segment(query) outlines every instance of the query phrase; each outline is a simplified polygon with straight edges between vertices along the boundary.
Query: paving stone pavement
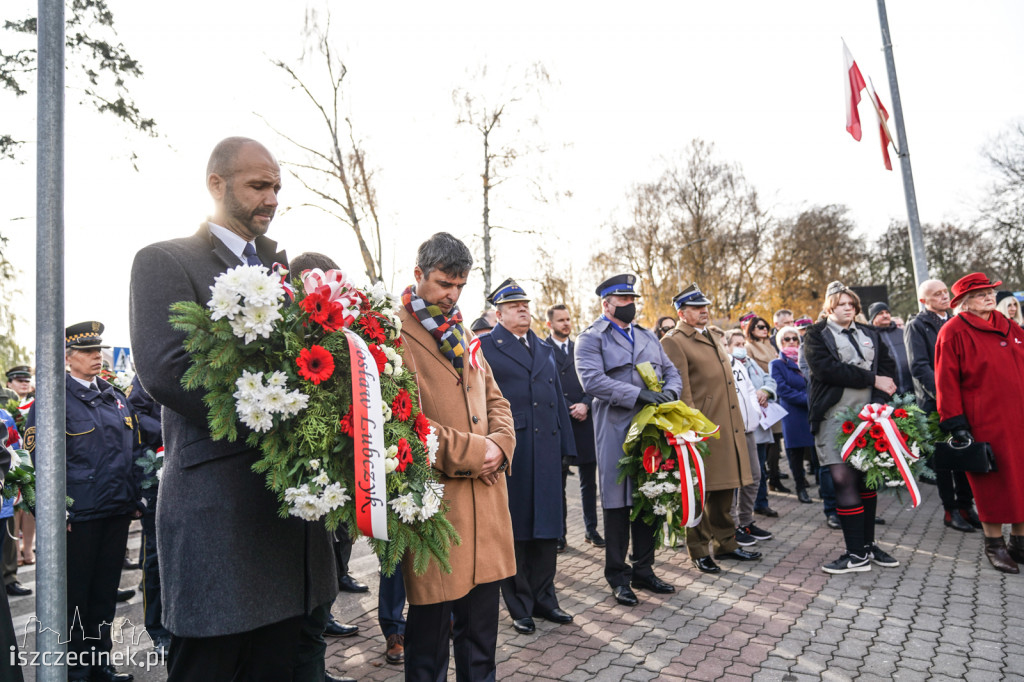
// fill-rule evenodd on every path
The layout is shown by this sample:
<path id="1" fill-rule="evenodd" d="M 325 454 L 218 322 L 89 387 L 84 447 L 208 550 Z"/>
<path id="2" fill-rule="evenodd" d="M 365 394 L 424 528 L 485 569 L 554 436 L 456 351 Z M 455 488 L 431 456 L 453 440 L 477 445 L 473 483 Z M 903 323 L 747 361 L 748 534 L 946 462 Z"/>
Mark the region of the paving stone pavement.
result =
<path id="1" fill-rule="evenodd" d="M 576 477 L 569 478 L 569 548 L 560 556 L 556 585 L 562 608 L 575 616 L 575 623 L 560 626 L 538 619 L 536 635 L 518 635 L 502 606 L 497 655 L 499 680 L 747 680 L 789 682 L 809 680 L 965 680 L 981 682 L 1024 679 L 1024 576 L 998 574 L 983 557 L 981 532 L 965 534 L 944 527 L 936 489 L 923 484 L 924 504 L 914 511 L 894 496 L 880 496 L 878 509 L 888 523 L 878 527 L 878 543 L 902 562 L 898 568 L 873 567 L 870 572 L 830 577 L 819 566 L 841 554 L 842 533 L 827 528 L 818 498 L 813 505 L 799 504 L 794 495 L 770 494 L 771 504 L 781 515 L 776 520 L 757 517 L 756 522 L 776 534 L 774 539 L 757 543 L 765 558 L 757 563 L 722 562 L 723 573 L 712 576 L 696 571 L 683 548 L 658 550 L 655 567 L 658 575 L 677 587 L 677 594 L 664 596 L 638 591 L 641 603 L 633 608 L 616 605 L 603 578 L 603 551 L 584 543 Z M 328 640 L 328 670 L 362 680 L 401 680 L 402 670 L 383 661 L 384 641 L 376 622 L 377 563 L 365 543 L 356 543 L 351 572 L 372 587 L 367 595 L 340 594 L 333 609 L 339 621 L 358 624 L 362 630 L 352 638 Z M 33 597 L 11 599 L 19 633 L 33 613 Z M 118 608 L 119 623 L 142 623 L 141 597 Z M 137 682 L 164 682 L 166 672 L 160 667 L 148 671 L 134 670 Z M 121 587 L 137 586 L 141 572 L 125 570 Z M 21 582 L 34 587 L 34 566 L 19 570 Z M 138 533 L 133 530 L 129 545 L 138 548 Z M 139 646 L 143 655 L 150 646 L 145 636 Z M 25 679 L 36 679 L 29 669 Z"/>
<path id="2" fill-rule="evenodd" d="M 834 576 L 824 573 L 819 566 L 842 553 L 842 532 L 827 528 L 818 496 L 813 505 L 800 504 L 794 495 L 769 495 L 779 519 L 756 518 L 756 523 L 776 534 L 774 539 L 757 543 L 764 560 L 749 563 L 722 561 L 722 574 L 705 575 L 692 565 L 683 547 L 657 551 L 655 573 L 677 587 L 677 594 L 664 596 L 637 591 L 641 603 L 632 609 L 615 603 L 603 578 L 603 551 L 585 543 L 575 478 L 569 478 L 569 547 L 559 558 L 556 586 L 562 608 L 575 616 L 575 623 L 560 626 L 537 619 L 537 634 L 518 635 L 502 605 L 497 654 L 499 680 L 752 680 L 768 682 L 801 682 L 805 680 L 954 680 L 987 681 L 1024 679 L 1024 575 L 1004 575 L 992 569 L 983 555 L 981 532 L 963 533 L 944 527 L 936 487 L 922 484 L 923 505 L 910 511 L 907 497 L 879 496 L 879 511 L 888 524 L 877 526 L 877 543 L 902 562 L 896 569 L 873 566 L 871 572 Z M 401 680 L 402 670 L 383 661 L 384 641 L 376 622 L 374 558 L 362 554 L 352 564 L 373 588 L 368 596 L 340 594 L 333 611 L 340 620 L 362 627 L 356 637 L 328 642 L 329 670 L 363 680 Z"/>

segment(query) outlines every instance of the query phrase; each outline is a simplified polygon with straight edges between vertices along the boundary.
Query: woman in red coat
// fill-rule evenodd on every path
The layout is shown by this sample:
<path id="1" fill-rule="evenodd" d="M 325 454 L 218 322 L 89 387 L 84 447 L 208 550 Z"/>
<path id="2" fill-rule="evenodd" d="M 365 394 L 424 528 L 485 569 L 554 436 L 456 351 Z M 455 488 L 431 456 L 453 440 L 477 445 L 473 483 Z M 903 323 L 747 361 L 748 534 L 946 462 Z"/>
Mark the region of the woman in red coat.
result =
<path id="1" fill-rule="evenodd" d="M 996 287 L 1002 282 L 990 282 L 983 273 L 972 273 L 954 283 L 952 304 L 961 306 L 961 313 L 942 327 L 938 335 L 936 349 L 936 379 L 938 408 L 942 429 L 959 441 L 975 440 L 990 443 L 996 459 L 997 472 L 967 474 L 974 494 L 985 538 L 985 552 L 995 569 L 1008 573 L 1019 573 L 1018 563 L 1024 562 L 1024 421 L 1020 404 L 1024 395 L 1024 331 L 996 310 Z M 1003 523 L 1012 524 L 1009 545 L 1004 542 Z"/>

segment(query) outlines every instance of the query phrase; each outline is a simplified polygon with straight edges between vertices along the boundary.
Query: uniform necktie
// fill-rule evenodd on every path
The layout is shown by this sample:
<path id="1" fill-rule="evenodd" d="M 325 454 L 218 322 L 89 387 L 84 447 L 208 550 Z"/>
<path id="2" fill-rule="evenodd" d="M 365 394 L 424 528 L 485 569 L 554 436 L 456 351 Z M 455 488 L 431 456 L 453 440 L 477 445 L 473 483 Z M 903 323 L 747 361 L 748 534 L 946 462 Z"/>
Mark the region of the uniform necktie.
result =
<path id="1" fill-rule="evenodd" d="M 713 341 L 709 330 L 705 328 L 701 333 L 705 338 L 713 343 Z"/>
<path id="2" fill-rule="evenodd" d="M 530 347 L 525 337 L 521 337 L 518 339 L 520 343 L 531 355 L 532 357 L 532 352 Z"/>
<path id="3" fill-rule="evenodd" d="M 849 328 L 842 330 L 843 334 L 848 336 L 848 338 L 855 351 L 862 361 L 865 359 L 863 354 L 859 346 L 853 329 Z"/>
<path id="4" fill-rule="evenodd" d="M 89 387 L 91 390 L 99 392 L 98 384 L 95 382 L 91 382 L 93 383 L 90 383 Z"/>
<path id="5" fill-rule="evenodd" d="M 255 249 L 252 243 L 247 242 L 243 250 L 242 254 L 247 264 L 256 266 L 263 265 L 261 260 L 257 254 Z"/>

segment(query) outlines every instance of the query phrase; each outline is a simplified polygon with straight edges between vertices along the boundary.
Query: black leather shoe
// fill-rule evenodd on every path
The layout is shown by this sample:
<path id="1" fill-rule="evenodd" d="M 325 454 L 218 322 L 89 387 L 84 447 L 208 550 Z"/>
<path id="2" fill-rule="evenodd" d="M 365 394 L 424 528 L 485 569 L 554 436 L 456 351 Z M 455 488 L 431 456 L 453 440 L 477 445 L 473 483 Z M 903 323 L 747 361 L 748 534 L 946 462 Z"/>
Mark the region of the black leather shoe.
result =
<path id="1" fill-rule="evenodd" d="M 662 594 L 670 594 L 676 592 L 675 587 L 653 575 L 650 576 L 634 578 L 630 581 L 633 588 L 645 589 L 652 592 Z"/>
<path id="2" fill-rule="evenodd" d="M 356 678 L 342 677 L 338 677 L 331 674 L 325 671 L 325 682 L 357 682 Z"/>
<path id="3" fill-rule="evenodd" d="M 740 548 L 738 548 L 730 552 L 716 555 L 719 560 L 726 559 L 732 559 L 742 561 L 754 561 L 762 559 L 762 553 L 755 551 L 750 551 Z"/>
<path id="4" fill-rule="evenodd" d="M 593 546 L 601 548 L 606 546 L 606 542 L 600 534 L 600 533 L 595 530 L 593 533 L 588 533 L 585 537 L 585 541 Z"/>
<path id="5" fill-rule="evenodd" d="M 640 602 L 635 594 L 628 586 L 624 585 L 622 586 L 613 587 L 613 595 L 616 601 L 620 604 L 628 606 L 635 606 Z"/>
<path id="6" fill-rule="evenodd" d="M 778 478 L 781 479 L 788 479 L 791 477 L 787 473 L 780 471 L 778 474 Z"/>
<path id="7" fill-rule="evenodd" d="M 516 631 L 522 634 L 532 634 L 536 631 L 535 623 L 531 617 L 527 617 L 525 618 L 513 620 L 513 626 Z"/>
<path id="8" fill-rule="evenodd" d="M 140 563 L 133 561 L 128 557 L 126 555 L 123 565 L 123 569 L 128 570 L 136 570 L 140 569 Z"/>
<path id="9" fill-rule="evenodd" d="M 960 509 L 960 515 L 973 527 L 977 529 L 981 529 L 982 525 L 975 509 L 973 507 L 968 509 Z"/>
<path id="10" fill-rule="evenodd" d="M 368 585 L 362 583 L 357 580 L 347 573 L 339 578 L 339 590 L 352 593 L 364 593 L 369 591 Z"/>
<path id="11" fill-rule="evenodd" d="M 951 512 L 947 510 L 944 515 L 944 525 L 947 527 L 951 527 L 956 530 L 962 532 L 974 532 L 975 530 L 967 520 L 961 516 L 958 509 Z"/>
<path id="12" fill-rule="evenodd" d="M 556 553 L 561 553 L 565 550 L 567 545 L 564 536 L 563 538 L 559 538 L 556 544 Z"/>
<path id="13" fill-rule="evenodd" d="M 134 589 L 118 589 L 117 591 L 116 602 L 120 603 L 129 601 L 133 597 L 135 596 L 136 592 Z"/>
<path id="14" fill-rule="evenodd" d="M 93 666 L 89 678 L 91 682 L 130 682 L 135 679 L 132 674 L 118 672 L 111 664 L 104 666 Z"/>
<path id="15" fill-rule="evenodd" d="M 15 581 L 6 585 L 5 589 L 8 595 L 13 596 L 24 596 L 32 594 L 32 590 L 24 586 L 19 581 Z"/>
<path id="16" fill-rule="evenodd" d="M 841 523 L 838 517 L 835 513 L 826 515 L 826 523 L 829 528 L 834 529 L 841 529 Z"/>
<path id="17" fill-rule="evenodd" d="M 543 614 L 536 614 L 540 617 L 548 621 L 560 624 L 565 624 L 573 622 L 573 616 L 559 608 L 555 608 L 548 612 Z"/>
<path id="18" fill-rule="evenodd" d="M 333 615 L 331 615 L 325 628 L 324 636 L 337 637 L 348 637 L 356 635 L 360 629 L 358 625 L 342 624 L 337 621 Z"/>
<path id="19" fill-rule="evenodd" d="M 876 517 L 874 521 L 875 525 L 886 525 L 886 521 L 883 517 Z"/>
<path id="20" fill-rule="evenodd" d="M 755 514 L 761 515 L 772 518 L 779 516 L 778 512 L 769 507 L 764 507 L 762 508 L 755 508 L 754 511 Z"/>
<path id="21" fill-rule="evenodd" d="M 768 489 L 773 492 L 784 493 L 789 493 L 792 491 L 786 487 L 779 480 L 774 482 L 769 482 Z"/>
<path id="22" fill-rule="evenodd" d="M 797 494 L 798 501 L 802 503 L 809 504 L 813 503 L 813 501 L 805 489 L 798 489 Z"/>
<path id="23" fill-rule="evenodd" d="M 699 570 L 705 573 L 713 574 L 721 572 L 720 567 L 716 564 L 711 556 L 705 556 L 697 559 L 694 563 Z"/>

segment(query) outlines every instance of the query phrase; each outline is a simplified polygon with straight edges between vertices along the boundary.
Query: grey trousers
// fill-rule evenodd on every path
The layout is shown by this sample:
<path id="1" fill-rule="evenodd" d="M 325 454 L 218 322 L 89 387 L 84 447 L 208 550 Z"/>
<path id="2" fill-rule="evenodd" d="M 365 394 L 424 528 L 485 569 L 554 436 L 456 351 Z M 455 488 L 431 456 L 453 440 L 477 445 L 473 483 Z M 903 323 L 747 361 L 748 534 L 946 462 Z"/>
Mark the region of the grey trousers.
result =
<path id="1" fill-rule="evenodd" d="M 731 510 L 731 514 L 736 523 L 736 527 L 744 527 L 750 525 L 753 521 L 753 512 L 761 478 L 761 471 L 757 451 L 757 447 L 754 436 L 755 432 L 747 432 L 746 441 L 751 470 L 753 477 L 752 483 L 736 489 L 735 499 Z"/>

